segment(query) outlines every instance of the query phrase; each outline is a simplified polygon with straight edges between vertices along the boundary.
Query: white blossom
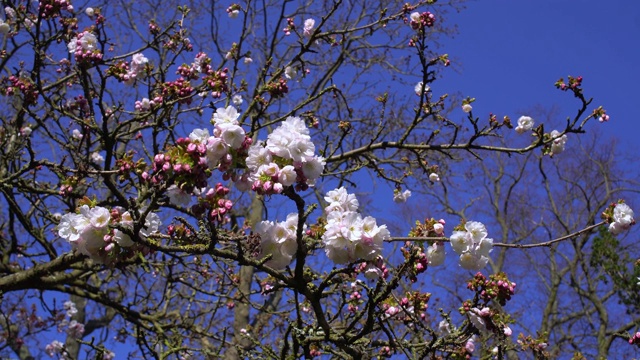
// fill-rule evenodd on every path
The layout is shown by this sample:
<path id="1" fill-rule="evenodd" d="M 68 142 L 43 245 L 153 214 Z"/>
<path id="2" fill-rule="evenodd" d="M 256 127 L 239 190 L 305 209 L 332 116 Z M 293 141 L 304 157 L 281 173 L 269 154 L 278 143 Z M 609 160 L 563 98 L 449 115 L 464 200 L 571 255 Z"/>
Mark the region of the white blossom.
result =
<path id="1" fill-rule="evenodd" d="M 380 255 L 384 240 L 391 236 L 385 225 L 378 226 L 375 218 L 369 216 L 362 218 L 360 214 L 352 210 L 345 210 L 345 208 L 357 208 L 357 200 L 343 188 L 329 191 L 324 199 L 332 203 L 325 210 L 327 221 L 325 232 L 322 237 L 322 241 L 325 246 L 325 254 L 336 263 L 345 263 L 359 259 L 368 260 L 374 260 Z"/>
<path id="2" fill-rule="evenodd" d="M 14 9 L 8 6 L 4 8 L 7 19 L 15 19 L 16 15 L 16 13 Z"/>
<path id="3" fill-rule="evenodd" d="M 315 26 L 315 20 L 311 18 L 310 18 L 306 20 L 305 21 L 304 23 L 303 34 L 308 37 L 312 35 L 314 26 Z"/>
<path id="4" fill-rule="evenodd" d="M 4 22 L 1 18 L 0 21 L 0 33 L 3 34 L 7 34 L 10 30 L 10 25 L 6 22 Z"/>
<path id="5" fill-rule="evenodd" d="M 279 182 L 284 186 L 289 186 L 295 183 L 297 178 L 297 174 L 293 165 L 287 165 L 280 169 L 280 170 L 278 174 L 278 182 Z"/>
<path id="6" fill-rule="evenodd" d="M 423 87 L 423 81 L 419 82 L 415 85 L 414 90 L 416 94 L 417 95 L 421 95 L 423 91 L 422 89 Z M 424 92 L 428 92 L 430 89 L 431 88 L 427 85 L 424 85 Z"/>
<path id="7" fill-rule="evenodd" d="M 78 129 L 74 129 L 73 131 L 72 129 L 72 136 L 74 139 L 79 140 L 83 138 L 83 136 L 82 132 Z"/>
<path id="8" fill-rule="evenodd" d="M 215 125 L 219 125 L 225 123 L 233 124 L 234 125 L 238 124 L 237 118 L 238 119 L 240 115 L 237 111 L 235 107 L 229 106 L 225 108 L 217 108 L 213 116 L 213 121 Z"/>
<path id="9" fill-rule="evenodd" d="M 261 241 L 261 247 L 260 258 L 271 256 L 270 260 L 266 261 L 266 265 L 270 266 L 276 269 L 282 269 L 291 263 L 297 250 L 296 236 L 298 219 L 298 215 L 294 213 L 288 215 L 286 221 L 280 222 L 263 221 L 255 225 L 253 229 L 255 233 L 260 235 Z"/>
<path id="10" fill-rule="evenodd" d="M 490 316 L 490 309 L 487 307 L 480 309 L 474 307 L 468 312 L 469 318 L 471 322 L 477 329 L 483 333 L 488 333 L 489 331 L 487 326 L 487 322 L 486 317 Z"/>
<path id="11" fill-rule="evenodd" d="M 96 163 L 100 163 L 104 162 L 105 159 L 104 158 L 99 152 L 92 152 L 91 155 L 91 160 Z"/>
<path id="12" fill-rule="evenodd" d="M 561 153 L 564 151 L 567 139 L 567 135 L 565 134 L 561 136 L 560 137 L 560 132 L 556 130 L 553 130 L 550 134 L 550 136 L 553 140 L 551 144 L 551 148 L 550 153 L 551 156 Z"/>
<path id="13" fill-rule="evenodd" d="M 93 17 L 95 14 L 95 10 L 91 7 L 87 7 L 85 10 L 85 14 L 90 17 Z"/>
<path id="14" fill-rule="evenodd" d="M 468 113 L 472 111 L 472 106 L 469 104 L 463 104 L 462 106 L 462 110 L 466 113 Z"/>
<path id="15" fill-rule="evenodd" d="M 296 77 L 297 75 L 297 71 L 295 67 L 291 66 L 287 66 L 284 71 L 285 77 L 288 79 L 292 79 Z"/>
<path id="16" fill-rule="evenodd" d="M 245 132 L 243 128 L 238 125 L 229 123 L 222 123 L 216 127 L 221 131 L 220 136 L 225 142 L 228 145 L 233 149 L 239 149 L 242 145 L 245 139 Z"/>
<path id="17" fill-rule="evenodd" d="M 184 207 L 188 206 L 191 200 L 191 195 L 180 188 L 174 184 L 167 188 L 167 195 L 171 204 Z"/>
<path id="18" fill-rule="evenodd" d="M 406 190 L 402 192 L 401 193 L 398 189 L 397 191 L 394 191 L 393 201 L 397 203 L 405 203 L 411 195 L 411 191 L 410 190 Z"/>
<path id="19" fill-rule="evenodd" d="M 243 99 L 241 95 L 234 95 L 232 98 L 232 102 L 235 106 L 239 106 L 243 103 Z"/>
<path id="20" fill-rule="evenodd" d="M 514 130 L 520 134 L 521 134 L 532 129 L 534 124 L 534 120 L 531 117 L 527 116 L 521 116 L 518 120 L 518 126 Z"/>
<path id="21" fill-rule="evenodd" d="M 98 49 L 98 45 L 97 38 L 92 32 L 84 31 L 77 36 L 71 39 L 71 40 L 67 46 L 69 53 L 76 53 L 79 44 L 81 50 L 86 51 L 93 51 Z"/>
<path id="22" fill-rule="evenodd" d="M 192 142 L 197 142 L 202 144 L 206 144 L 209 140 L 210 136 L 209 131 L 206 129 L 195 129 L 190 133 L 189 138 Z"/>
<path id="23" fill-rule="evenodd" d="M 624 231 L 628 230 L 631 226 L 635 224 L 634 213 L 632 209 L 628 205 L 624 203 L 619 203 L 615 205 L 613 212 L 613 222 L 609 224 L 609 232 L 615 235 L 619 234 Z"/>
<path id="24" fill-rule="evenodd" d="M 450 325 L 446 320 L 441 320 L 438 325 L 438 328 L 441 333 L 446 336 L 447 334 L 448 336 L 451 332 Z"/>
<path id="25" fill-rule="evenodd" d="M 429 174 L 429 180 L 432 182 L 439 182 L 440 180 L 439 175 L 436 173 L 433 173 Z"/>
<path id="26" fill-rule="evenodd" d="M 436 242 L 427 248 L 426 254 L 428 261 L 428 266 L 438 266 L 443 264 L 445 259 L 445 250 L 444 245 L 440 242 Z"/>
<path id="27" fill-rule="evenodd" d="M 465 231 L 454 231 L 450 238 L 450 242 L 453 249 L 460 257 L 460 264 L 463 268 L 476 271 L 481 269 L 486 266 L 489 260 L 489 254 L 492 250 L 493 244 L 493 239 L 487 238 L 487 232 L 485 226 L 481 222 L 470 221 L 465 224 Z"/>

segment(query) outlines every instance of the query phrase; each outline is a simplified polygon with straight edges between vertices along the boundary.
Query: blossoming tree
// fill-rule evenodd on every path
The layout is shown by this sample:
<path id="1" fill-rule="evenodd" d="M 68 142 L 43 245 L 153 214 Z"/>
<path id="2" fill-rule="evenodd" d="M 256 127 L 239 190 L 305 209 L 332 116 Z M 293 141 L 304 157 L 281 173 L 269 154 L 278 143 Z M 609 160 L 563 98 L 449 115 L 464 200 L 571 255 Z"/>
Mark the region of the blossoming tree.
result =
<path id="1" fill-rule="evenodd" d="M 448 162 L 467 152 L 480 159 L 488 153 L 562 155 L 572 137 L 585 131 L 591 119 L 609 120 L 602 107 L 594 108 L 583 93 L 581 76 L 558 81 L 555 86 L 577 98 L 579 111 L 562 129 L 547 132 L 530 117 L 520 117 L 515 128 L 508 117 L 477 117 L 473 112 L 473 98 L 455 99 L 437 90 L 438 75 L 449 63 L 447 55 L 430 46 L 435 38 L 447 30 L 440 21 L 456 2 L 386 2 L 385 6 L 368 2 L 252 2 L 188 8 L 166 2 L 115 8 L 112 3 L 78 4 L 65 0 L 3 1 L 5 20 L 0 24 L 3 40 L 0 92 L 3 102 L 0 132 L 0 209 L 0 298 L 0 353 L 25 359 L 49 356 L 68 359 L 129 357 L 134 358 L 281 358 L 331 355 L 339 358 L 471 356 L 477 345 L 501 359 L 509 351 L 529 351 L 544 357 L 544 341 L 528 337 L 518 344 L 513 340 L 508 305 L 517 287 L 505 274 L 486 271 L 494 246 L 508 246 L 509 238 L 497 239 L 482 221 L 468 221 L 452 226 L 434 214 L 404 234 L 394 234 L 358 200 L 356 185 L 373 176 L 395 187 L 397 193 L 382 195 L 401 203 L 409 198 L 408 186 L 438 182 Z M 414 285 L 429 269 L 445 262 L 450 245 L 462 269 L 473 270 L 463 301 L 437 311 L 429 307 L 431 291 Z M 621 200 L 603 208 L 604 220 L 612 234 L 624 232 L 634 224 L 632 209 Z M 493 139 L 509 132 L 533 135 L 525 145 L 499 145 Z M 587 222 L 574 236 L 594 230 Z M 559 233 L 553 242 L 572 238 Z M 393 244 L 403 244 L 394 254 Z"/>

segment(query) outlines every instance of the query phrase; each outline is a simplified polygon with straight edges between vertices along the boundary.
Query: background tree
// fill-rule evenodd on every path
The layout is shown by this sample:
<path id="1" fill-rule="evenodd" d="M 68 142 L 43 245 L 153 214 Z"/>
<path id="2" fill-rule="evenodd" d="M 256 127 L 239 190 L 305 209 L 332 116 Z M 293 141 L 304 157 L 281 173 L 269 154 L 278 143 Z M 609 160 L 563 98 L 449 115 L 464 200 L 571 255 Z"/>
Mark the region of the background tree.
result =
<path id="1" fill-rule="evenodd" d="M 532 141 L 503 146 L 492 141 L 514 127 L 508 119 L 474 117 L 471 97 L 460 101 L 431 89 L 449 58 L 431 45 L 450 30 L 440 21 L 448 9 L 458 9 L 456 1 L 372 4 L 368 2 L 246 2 L 242 4 L 175 6 L 169 2 L 77 4 L 62 0 L 3 1 L 6 20 L 0 26 L 4 39 L 1 86 L 0 169 L 2 261 L 0 265 L 0 352 L 21 358 L 114 358 L 114 351 L 130 358 L 279 358 L 330 355 L 341 358 L 367 358 L 375 356 L 464 357 L 471 354 L 480 333 L 483 346 L 502 358 L 506 352 L 531 348 L 536 355 L 544 356 L 542 340 L 525 341 L 519 346 L 509 340 L 511 319 L 504 309 L 515 288 L 503 273 L 469 279 L 470 299 L 448 304 L 439 312 L 429 311 L 430 294 L 415 284 L 420 274 L 443 259 L 444 225 L 431 218 L 414 228 L 410 239 L 392 237 L 342 185 L 353 187 L 369 175 L 398 188 L 398 201 L 404 187 L 437 180 L 439 172 L 469 153 L 480 159 L 490 153 L 517 154 L 539 150 L 556 155 L 564 148 L 565 134 L 580 134 L 589 120 L 606 115 L 583 96 L 580 77 L 557 85 L 579 99 L 579 112 L 559 131 L 551 132 L 518 123 L 521 132 L 534 133 Z M 463 254 L 466 268 L 482 269 L 491 246 L 481 223 L 471 221 L 456 228 L 457 240 L 476 241 Z M 461 123 L 448 115 L 461 106 L 468 115 Z M 404 243 L 398 254 L 388 254 L 385 243 Z M 607 221 L 630 226 L 614 216 Z"/>
<path id="2" fill-rule="evenodd" d="M 441 188 L 424 187 L 437 205 L 433 211 L 447 211 L 463 218 L 487 219 L 497 238 L 508 244 L 493 255 L 491 264 L 494 272 L 504 271 L 519 279 L 519 284 L 526 283 L 520 294 L 532 301 L 512 305 L 515 322 L 529 333 L 547 334 L 550 346 L 545 350 L 554 358 L 568 358 L 579 352 L 587 358 L 632 357 L 636 350 L 623 345 L 628 339 L 623 335 L 637 327 L 637 265 L 638 249 L 632 235 L 620 237 L 612 236 L 605 226 L 600 226 L 602 211 L 613 200 L 624 198 L 632 202 L 637 199 L 637 175 L 625 165 L 633 160 L 625 158 L 614 141 L 603 139 L 603 135 L 591 134 L 575 140 L 579 143 L 551 160 L 532 153 L 514 160 L 499 153 L 485 157 L 482 162 L 470 160 L 464 163 L 468 173 L 463 173 L 459 164 L 453 164 L 448 176 L 443 177 Z M 539 108 L 524 112 L 548 124 L 558 117 L 558 110 Z M 593 228 L 568 241 L 552 242 L 559 234 L 575 234 L 586 226 Z M 473 188 L 462 186 L 465 182 L 454 174 L 469 179 L 480 179 Z M 470 198 L 474 200 L 465 207 L 465 200 Z M 449 289 L 455 296 L 455 286 Z M 454 192 L 458 197 L 449 197 Z"/>

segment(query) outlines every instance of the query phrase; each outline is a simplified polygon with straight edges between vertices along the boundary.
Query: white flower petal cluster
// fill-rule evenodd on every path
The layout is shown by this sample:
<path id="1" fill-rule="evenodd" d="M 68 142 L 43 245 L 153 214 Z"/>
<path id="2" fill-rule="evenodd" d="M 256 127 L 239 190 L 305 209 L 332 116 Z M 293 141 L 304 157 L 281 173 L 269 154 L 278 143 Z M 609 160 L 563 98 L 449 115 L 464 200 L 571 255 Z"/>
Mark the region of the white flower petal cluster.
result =
<path id="1" fill-rule="evenodd" d="M 209 168 L 214 169 L 224 164 L 229 164 L 232 160 L 230 150 L 238 150 L 245 146 L 246 138 L 246 134 L 243 128 L 239 124 L 238 119 L 240 115 L 234 106 L 229 106 L 226 108 L 218 108 L 213 116 L 214 131 L 212 136 L 207 129 L 194 129 L 189 136 L 190 141 L 206 145 L 206 158 Z"/>
<path id="2" fill-rule="evenodd" d="M 167 188 L 167 195 L 171 204 L 178 206 L 187 207 L 191 200 L 191 195 L 180 188 L 174 184 Z"/>
<path id="3" fill-rule="evenodd" d="M 360 259 L 371 261 L 376 259 L 381 252 L 384 240 L 391 237 L 386 225 L 378 226 L 375 218 L 368 216 L 364 218 L 357 212 L 358 202 L 353 194 L 347 194 L 345 187 L 327 192 L 325 199 L 330 204 L 325 209 L 327 221 L 322 239 L 325 246 L 325 253 L 333 262 L 341 264 L 350 262 Z"/>
<path id="4" fill-rule="evenodd" d="M 469 318 L 474 327 L 484 334 L 490 333 L 489 332 L 487 320 L 490 315 L 490 310 L 487 306 L 481 309 L 474 307 L 468 312 Z"/>
<path id="5" fill-rule="evenodd" d="M 297 70 L 295 67 L 291 66 L 287 66 L 285 69 L 284 74 L 287 79 L 294 79 L 297 75 Z"/>
<path id="6" fill-rule="evenodd" d="M 217 108 L 213 116 L 213 121 L 215 126 L 219 126 L 223 124 L 229 124 L 238 125 L 238 119 L 240 115 L 235 107 L 231 106 L 226 107 L 228 108 Z"/>
<path id="7" fill-rule="evenodd" d="M 143 73 L 145 67 L 149 60 L 141 53 L 137 53 L 132 56 L 128 72 L 124 76 L 124 83 L 128 85 L 132 85 L 135 81 L 138 76 Z"/>
<path id="8" fill-rule="evenodd" d="M 253 184 L 253 190 L 269 193 L 278 193 L 284 187 L 299 183 L 312 186 L 323 172 L 325 163 L 324 158 L 315 155 L 315 147 L 309 134 L 309 130 L 302 119 L 295 117 L 289 117 L 269 135 L 266 142 L 257 142 L 249 148 L 246 164 L 249 174 L 249 179 Z"/>
<path id="9" fill-rule="evenodd" d="M 534 121 L 531 117 L 527 116 L 521 116 L 518 120 L 518 124 L 515 130 L 517 133 L 521 134 L 532 129 L 535 122 Z"/>
<path id="10" fill-rule="evenodd" d="M 406 190 L 403 192 L 399 192 L 401 191 L 398 190 L 394 191 L 393 201 L 397 203 L 405 203 L 411 195 L 411 191 L 410 190 Z"/>
<path id="11" fill-rule="evenodd" d="M 472 106 L 469 104 L 463 104 L 462 107 L 463 112 L 468 113 L 470 113 L 472 110 Z"/>
<path id="12" fill-rule="evenodd" d="M 551 156 L 561 153 L 564 151 L 567 139 L 567 138 L 566 134 L 560 136 L 560 132 L 556 130 L 554 130 L 550 133 L 550 137 L 555 140 L 553 140 L 551 144 L 551 148 L 550 153 Z"/>
<path id="13" fill-rule="evenodd" d="M 241 95 L 237 94 L 232 97 L 232 102 L 235 106 L 239 106 L 243 103 L 243 99 Z"/>
<path id="14" fill-rule="evenodd" d="M 4 21 L 5 20 L 0 19 L 0 34 L 5 34 L 9 33 L 10 29 L 10 25 L 9 23 Z"/>
<path id="15" fill-rule="evenodd" d="M 613 212 L 613 222 L 609 226 L 609 232 L 615 235 L 627 230 L 635 223 L 633 210 L 625 203 L 619 203 L 615 205 Z"/>
<path id="16" fill-rule="evenodd" d="M 303 32 L 304 36 L 310 37 L 313 33 L 313 31 L 315 24 L 315 20 L 311 18 L 307 19 L 306 19 L 304 23 Z"/>
<path id="17" fill-rule="evenodd" d="M 422 81 L 420 82 L 419 82 L 415 85 L 414 90 L 416 94 L 417 95 L 421 95 L 423 92 L 423 85 L 424 87 L 424 91 L 425 93 L 429 91 L 430 91 L 430 87 L 428 85 L 424 86 Z"/>
<path id="18" fill-rule="evenodd" d="M 298 221 L 298 215 L 294 213 L 288 215 L 284 222 L 262 221 L 254 226 L 253 231 L 261 236 L 261 248 L 260 259 L 270 255 L 272 257 L 265 264 L 276 269 L 282 269 L 291 263 L 297 250 L 296 234 Z"/>
<path id="19" fill-rule="evenodd" d="M 79 213 L 69 213 L 62 216 L 57 227 L 58 235 L 69 242 L 74 249 L 98 262 L 104 262 L 109 249 L 113 249 L 112 240 L 122 247 L 131 247 L 134 243 L 127 234 L 117 229 L 112 230 L 108 227 L 112 222 L 111 214 L 109 210 L 103 207 L 98 206 L 91 208 L 87 205 L 82 205 L 79 210 Z M 152 233 L 157 232 L 161 222 L 158 215 L 154 213 L 149 213 L 145 220 L 145 227 L 140 230 L 140 236 L 147 237 Z M 128 212 L 124 212 L 118 224 L 128 228 L 133 229 L 133 220 Z"/>
<path id="20" fill-rule="evenodd" d="M 88 31 L 84 31 L 84 32 L 73 38 L 71 40 L 67 46 L 69 53 L 76 53 L 79 47 L 84 52 L 90 52 L 98 50 L 98 46 L 97 37 L 92 33 Z"/>
<path id="21" fill-rule="evenodd" d="M 485 267 L 489 260 L 489 254 L 492 250 L 493 244 L 493 239 L 487 237 L 487 231 L 483 223 L 471 221 L 465 224 L 465 231 L 454 231 L 450 238 L 450 242 L 453 249 L 456 253 L 460 255 L 460 264 L 463 268 L 476 271 Z"/>
<path id="22" fill-rule="evenodd" d="M 104 158 L 99 152 L 92 152 L 90 156 L 92 161 L 99 164 L 103 163 L 105 159 Z"/>
<path id="23" fill-rule="evenodd" d="M 435 242 L 426 249 L 426 254 L 428 261 L 428 266 L 438 266 L 443 264 L 445 260 L 445 248 L 443 242 Z"/>

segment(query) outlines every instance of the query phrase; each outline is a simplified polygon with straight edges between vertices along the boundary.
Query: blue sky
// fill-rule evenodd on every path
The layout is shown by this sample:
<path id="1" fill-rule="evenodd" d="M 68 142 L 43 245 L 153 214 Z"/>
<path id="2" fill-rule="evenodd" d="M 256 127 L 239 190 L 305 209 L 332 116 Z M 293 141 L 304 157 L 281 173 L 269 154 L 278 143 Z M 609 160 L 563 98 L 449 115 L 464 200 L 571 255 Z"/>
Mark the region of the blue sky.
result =
<path id="1" fill-rule="evenodd" d="M 443 76 L 449 91 L 460 91 L 462 95 L 475 97 L 474 114 L 483 117 L 490 112 L 517 118 L 519 111 L 538 104 L 547 107 L 557 104 L 563 112 L 558 121 L 559 126 L 569 116 L 574 116 L 579 103 L 569 94 L 556 90 L 552 84 L 561 77 L 582 75 L 585 95 L 594 98 L 594 105 L 602 105 L 611 117 L 609 124 L 592 123 L 587 130 L 603 131 L 608 135 L 621 139 L 633 155 L 640 149 L 636 140 L 640 127 L 635 110 L 640 80 L 640 71 L 637 65 L 640 53 L 637 41 L 640 31 L 640 1 L 613 1 L 605 2 L 592 0 L 576 1 L 506 1 L 484 0 L 468 2 L 466 9 L 459 13 L 450 13 L 445 20 L 448 24 L 457 24 L 459 32 L 453 39 L 445 39 L 442 50 L 450 54 L 459 72 L 450 71 Z"/>

